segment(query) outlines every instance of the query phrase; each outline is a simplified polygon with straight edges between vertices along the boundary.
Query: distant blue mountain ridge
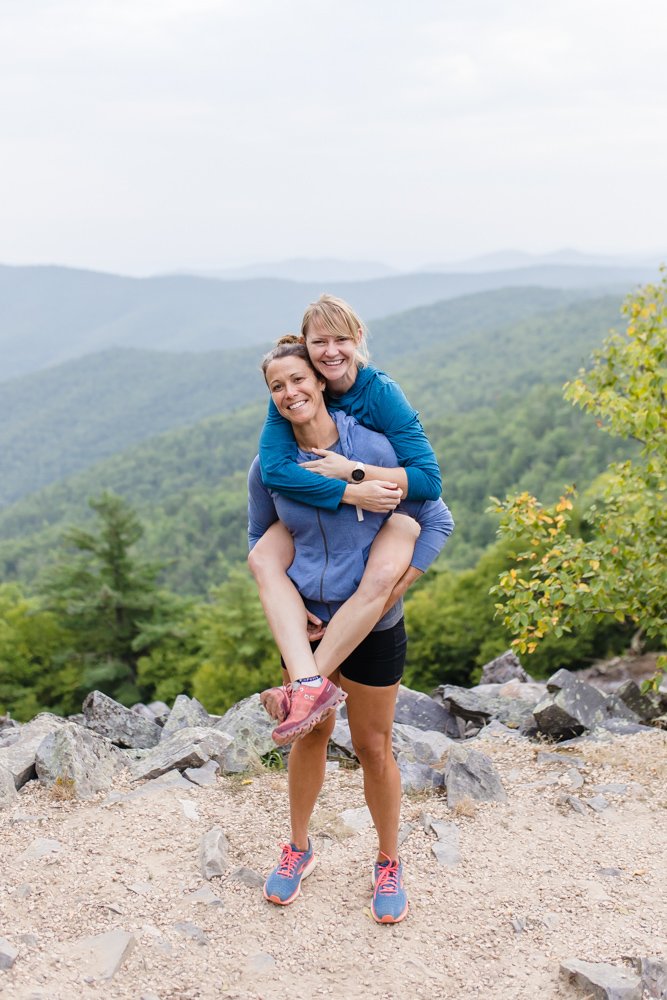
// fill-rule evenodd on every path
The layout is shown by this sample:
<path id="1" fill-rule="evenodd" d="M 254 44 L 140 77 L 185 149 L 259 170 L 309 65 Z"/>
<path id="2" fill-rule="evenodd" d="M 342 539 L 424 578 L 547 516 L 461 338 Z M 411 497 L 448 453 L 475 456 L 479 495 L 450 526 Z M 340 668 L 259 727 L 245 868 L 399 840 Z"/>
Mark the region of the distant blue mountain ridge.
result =
<path id="1" fill-rule="evenodd" d="M 273 278 L 230 280 L 183 275 L 136 278 L 54 266 L 20 267 L 0 265 L 0 382 L 112 347 L 133 347 L 153 350 L 194 352 L 235 349 L 265 343 L 298 327 L 305 306 L 325 291 L 347 298 L 368 323 L 413 308 L 466 295 L 504 288 L 535 287 L 576 290 L 584 296 L 608 292 L 625 294 L 637 284 L 656 277 L 656 268 L 648 266 L 621 267 L 550 265 L 481 272 L 400 274 L 361 281 L 325 280 L 302 282 Z"/>

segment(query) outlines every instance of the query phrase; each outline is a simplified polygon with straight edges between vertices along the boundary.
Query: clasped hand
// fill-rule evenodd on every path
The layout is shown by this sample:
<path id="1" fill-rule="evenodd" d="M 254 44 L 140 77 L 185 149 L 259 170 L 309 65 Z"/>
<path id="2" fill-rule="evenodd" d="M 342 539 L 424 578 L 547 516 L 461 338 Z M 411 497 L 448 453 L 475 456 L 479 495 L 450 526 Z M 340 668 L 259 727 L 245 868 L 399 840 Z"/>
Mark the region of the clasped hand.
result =
<path id="1" fill-rule="evenodd" d="M 329 478 L 336 478 L 344 481 L 349 482 L 351 472 L 354 467 L 354 463 L 344 456 L 336 452 L 324 449 L 318 449 L 314 448 L 312 453 L 323 456 L 315 460 L 311 460 L 300 464 L 307 469 Z"/>

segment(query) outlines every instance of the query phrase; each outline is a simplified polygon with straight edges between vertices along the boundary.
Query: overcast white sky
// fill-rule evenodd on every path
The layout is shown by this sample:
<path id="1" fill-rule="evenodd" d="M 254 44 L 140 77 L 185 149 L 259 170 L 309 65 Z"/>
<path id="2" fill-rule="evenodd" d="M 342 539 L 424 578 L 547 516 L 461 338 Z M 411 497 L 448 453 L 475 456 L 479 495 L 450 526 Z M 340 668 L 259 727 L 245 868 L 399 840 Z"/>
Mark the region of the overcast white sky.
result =
<path id="1" fill-rule="evenodd" d="M 569 246 L 601 253 L 667 250 L 667 4 L 660 0 L 306 0 L 0 0 L 0 263 L 52 262 L 141 275 L 177 267 L 212 268 L 296 256 L 378 260 L 410 267 L 511 247 L 538 252 Z"/>

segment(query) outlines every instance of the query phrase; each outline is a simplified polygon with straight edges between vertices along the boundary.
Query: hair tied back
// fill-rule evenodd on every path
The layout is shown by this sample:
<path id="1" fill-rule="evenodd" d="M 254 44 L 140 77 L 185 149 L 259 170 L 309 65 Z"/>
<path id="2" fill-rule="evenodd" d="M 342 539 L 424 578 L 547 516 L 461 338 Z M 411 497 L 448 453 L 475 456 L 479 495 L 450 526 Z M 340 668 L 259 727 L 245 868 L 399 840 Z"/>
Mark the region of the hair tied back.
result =
<path id="1" fill-rule="evenodd" d="M 277 340 L 276 347 L 284 344 L 300 344 L 304 343 L 304 337 L 292 334 L 286 334 Z"/>

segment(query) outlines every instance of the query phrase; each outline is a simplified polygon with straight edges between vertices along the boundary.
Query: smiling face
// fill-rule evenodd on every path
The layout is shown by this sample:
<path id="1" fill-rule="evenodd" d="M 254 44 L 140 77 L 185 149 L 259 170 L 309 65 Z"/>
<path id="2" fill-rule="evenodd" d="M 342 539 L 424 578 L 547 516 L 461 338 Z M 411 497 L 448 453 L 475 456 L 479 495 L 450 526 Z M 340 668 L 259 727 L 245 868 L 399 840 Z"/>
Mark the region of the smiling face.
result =
<path id="1" fill-rule="evenodd" d="M 266 368 L 265 377 L 274 402 L 280 414 L 293 424 L 299 425 L 313 420 L 325 410 L 323 396 L 325 381 L 318 376 L 304 359 L 294 355 L 273 359 Z"/>
<path id="2" fill-rule="evenodd" d="M 340 395 L 352 387 L 358 374 L 357 351 L 359 341 L 355 339 L 348 333 L 342 330 L 334 333 L 314 318 L 305 331 L 305 342 L 310 358 L 318 372 L 325 378 L 328 388 L 333 394 Z M 361 339 L 361 331 L 359 331 L 359 340 Z"/>

